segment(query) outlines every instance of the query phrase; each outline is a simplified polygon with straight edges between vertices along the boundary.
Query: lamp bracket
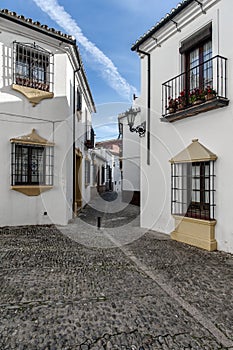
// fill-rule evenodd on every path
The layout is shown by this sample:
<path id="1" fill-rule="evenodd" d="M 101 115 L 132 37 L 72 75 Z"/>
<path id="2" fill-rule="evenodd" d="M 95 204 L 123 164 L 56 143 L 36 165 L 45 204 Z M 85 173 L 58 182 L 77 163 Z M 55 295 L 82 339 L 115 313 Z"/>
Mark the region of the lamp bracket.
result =
<path id="1" fill-rule="evenodd" d="M 139 137 L 143 137 L 145 136 L 146 128 L 146 122 L 144 122 L 142 123 L 136 127 L 135 128 L 131 126 L 130 129 L 131 132 L 135 132 L 139 134 Z"/>

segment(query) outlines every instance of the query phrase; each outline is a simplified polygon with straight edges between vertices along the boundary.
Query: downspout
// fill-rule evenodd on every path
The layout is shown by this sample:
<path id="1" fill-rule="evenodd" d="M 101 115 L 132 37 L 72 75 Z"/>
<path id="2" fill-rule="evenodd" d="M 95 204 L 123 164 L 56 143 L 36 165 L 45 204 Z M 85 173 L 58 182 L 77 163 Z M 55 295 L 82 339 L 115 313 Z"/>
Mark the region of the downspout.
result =
<path id="1" fill-rule="evenodd" d="M 147 128 L 147 165 L 150 165 L 150 134 L 151 136 L 150 129 L 150 122 L 151 116 L 150 112 L 151 104 L 151 58 L 150 54 L 137 48 L 137 52 L 147 56 L 148 57 L 147 78 L 147 124 L 146 122 Z"/>
<path id="2" fill-rule="evenodd" d="M 76 106 L 75 101 L 76 103 L 75 95 L 76 97 L 76 91 L 75 76 L 77 72 L 81 69 L 80 65 L 79 68 L 73 71 L 73 218 L 75 214 L 75 208 L 76 190 L 76 149 L 75 145 L 76 139 L 75 127 L 76 115 Z"/>

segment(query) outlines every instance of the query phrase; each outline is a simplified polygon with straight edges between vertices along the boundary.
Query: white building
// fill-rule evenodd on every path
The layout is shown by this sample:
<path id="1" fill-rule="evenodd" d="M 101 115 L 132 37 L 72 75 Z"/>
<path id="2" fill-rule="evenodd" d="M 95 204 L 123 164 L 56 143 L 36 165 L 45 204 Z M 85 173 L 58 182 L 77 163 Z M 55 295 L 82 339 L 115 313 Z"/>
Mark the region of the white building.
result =
<path id="1" fill-rule="evenodd" d="M 92 153 L 94 158 L 94 164 L 96 165 L 97 177 L 97 182 L 96 187 L 98 192 L 110 191 L 121 192 L 121 164 L 119 154 L 120 151 L 118 146 L 119 140 L 109 140 L 105 141 L 96 143 L 96 147 Z"/>
<path id="2" fill-rule="evenodd" d="M 0 79 L 0 104 L 1 108 L 0 117 L 0 138 L 1 180 L 0 195 L 2 199 L 0 206 L 0 225 L 28 225 L 53 223 L 58 224 L 65 224 L 73 217 L 73 211 L 90 199 L 90 190 L 84 184 L 85 160 L 89 147 L 95 146 L 90 143 L 91 136 L 91 115 L 95 108 L 91 93 L 75 41 L 72 37 L 41 24 L 25 18 L 7 10 L 1 10 L 0 15 L 0 58 L 1 62 Z"/>
<path id="3" fill-rule="evenodd" d="M 118 120 L 120 135 L 122 139 L 122 155 L 121 159 L 122 163 L 122 200 L 125 202 L 137 205 L 140 205 L 140 145 L 141 139 L 135 132 L 131 132 L 128 123 L 127 117 L 125 112 L 118 116 Z M 141 122 L 141 114 L 138 113 L 135 117 L 134 125 L 139 125 Z M 137 99 L 134 103 L 134 109 L 139 104 Z"/>
<path id="4" fill-rule="evenodd" d="M 233 253 L 233 237 L 232 233 L 233 219 L 231 207 L 231 198 L 233 194 L 232 178 L 233 166 L 232 158 L 233 140 L 232 136 L 233 124 L 233 106 L 230 102 L 233 97 L 233 87 L 232 70 L 233 50 L 230 44 L 233 33 L 232 20 L 233 0 L 186 0 L 182 2 L 133 45 L 132 50 L 137 52 L 141 59 L 141 107 L 147 109 L 147 136 L 141 140 L 141 172 L 147 175 L 141 177 L 141 226 L 170 234 L 174 239 L 209 250 L 217 249 Z"/>

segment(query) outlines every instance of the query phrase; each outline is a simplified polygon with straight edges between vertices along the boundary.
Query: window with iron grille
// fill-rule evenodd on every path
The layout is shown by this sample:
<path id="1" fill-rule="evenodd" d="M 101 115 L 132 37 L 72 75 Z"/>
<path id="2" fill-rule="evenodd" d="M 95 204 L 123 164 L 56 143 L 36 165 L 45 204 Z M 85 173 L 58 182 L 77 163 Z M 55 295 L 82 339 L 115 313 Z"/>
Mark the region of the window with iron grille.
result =
<path id="1" fill-rule="evenodd" d="M 79 88 L 77 88 L 77 103 L 76 108 L 78 112 L 79 110 L 79 113 L 82 109 L 82 95 Z"/>
<path id="2" fill-rule="evenodd" d="M 214 196 L 215 192 L 214 185 L 215 176 L 214 171 L 214 161 L 203 162 L 181 163 L 176 163 L 172 164 L 171 194 L 172 198 L 171 206 L 172 214 L 206 220 L 210 220 L 214 219 L 215 200 Z"/>
<path id="3" fill-rule="evenodd" d="M 98 168 L 97 164 L 94 163 L 93 166 L 93 185 L 97 183 L 97 180 Z"/>
<path id="4" fill-rule="evenodd" d="M 102 184 L 105 184 L 105 168 L 106 167 L 102 166 L 101 179 Z"/>
<path id="5" fill-rule="evenodd" d="M 53 146 L 43 146 L 37 145 L 12 143 L 12 151 L 11 174 L 11 186 L 24 185 L 44 185 L 53 186 Z"/>
<path id="6" fill-rule="evenodd" d="M 19 85 L 49 92 L 53 92 L 53 55 L 39 46 L 34 43 L 33 44 L 14 42 L 14 83 Z"/>
<path id="7" fill-rule="evenodd" d="M 85 160 L 85 184 L 87 187 L 90 183 L 90 160 L 86 159 Z"/>

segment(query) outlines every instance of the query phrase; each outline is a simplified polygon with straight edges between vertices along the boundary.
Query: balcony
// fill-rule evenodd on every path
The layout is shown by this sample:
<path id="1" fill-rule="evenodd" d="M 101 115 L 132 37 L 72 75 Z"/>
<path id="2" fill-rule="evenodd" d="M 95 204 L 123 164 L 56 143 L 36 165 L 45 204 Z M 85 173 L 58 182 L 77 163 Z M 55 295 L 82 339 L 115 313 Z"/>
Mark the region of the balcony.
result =
<path id="1" fill-rule="evenodd" d="M 95 135 L 94 130 L 91 126 L 90 132 L 87 131 L 86 135 L 86 139 L 84 143 L 84 145 L 85 145 L 87 149 L 93 149 L 95 145 Z"/>
<path id="2" fill-rule="evenodd" d="M 229 101 L 227 97 L 226 85 L 227 59 L 218 55 L 169 80 L 162 85 L 162 116 L 161 121 L 166 122 L 172 122 L 196 115 L 205 112 L 215 109 L 224 107 L 228 105 Z"/>

